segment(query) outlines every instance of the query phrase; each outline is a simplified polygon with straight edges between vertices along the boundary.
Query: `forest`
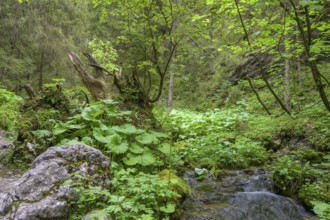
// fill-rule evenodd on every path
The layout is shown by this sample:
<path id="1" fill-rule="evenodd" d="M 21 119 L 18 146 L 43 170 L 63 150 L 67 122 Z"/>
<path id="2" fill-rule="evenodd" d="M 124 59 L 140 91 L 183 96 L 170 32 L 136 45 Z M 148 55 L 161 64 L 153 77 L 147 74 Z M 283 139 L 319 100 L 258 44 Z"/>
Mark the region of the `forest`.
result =
<path id="1" fill-rule="evenodd" d="M 244 220 L 248 219 L 279 220 L 330 220 L 330 2 L 326 0 L 51 0 L 0 0 L 0 220 L 7 220 L 76 220 L 159 220 Z"/>

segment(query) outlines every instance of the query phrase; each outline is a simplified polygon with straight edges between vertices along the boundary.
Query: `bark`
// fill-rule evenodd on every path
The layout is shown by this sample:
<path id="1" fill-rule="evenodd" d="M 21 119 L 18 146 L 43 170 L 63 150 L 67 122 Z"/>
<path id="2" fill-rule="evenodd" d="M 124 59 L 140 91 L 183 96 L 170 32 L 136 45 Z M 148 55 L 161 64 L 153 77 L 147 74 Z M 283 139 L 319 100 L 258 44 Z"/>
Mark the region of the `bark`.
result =
<path id="1" fill-rule="evenodd" d="M 44 59 L 44 54 L 42 51 L 40 59 L 39 73 L 38 86 L 39 90 L 42 90 L 43 80 L 43 75 Z"/>
<path id="2" fill-rule="evenodd" d="M 87 71 L 78 55 L 73 52 L 71 52 L 67 55 L 69 55 L 70 59 L 78 73 L 83 83 L 89 91 L 91 94 L 94 100 L 98 100 L 111 98 L 111 95 L 109 86 L 102 71 L 102 69 L 98 64 L 95 58 L 88 52 L 84 53 L 84 54 L 88 59 L 91 65 L 94 66 L 95 72 L 95 76 L 93 76 Z"/>
<path id="3" fill-rule="evenodd" d="M 289 78 L 290 66 L 289 59 L 285 59 L 284 74 L 284 82 L 285 86 L 284 97 L 284 102 L 286 107 L 290 112 L 291 110 L 291 104 L 290 87 L 290 76 Z"/>
<path id="4" fill-rule="evenodd" d="M 24 86 L 25 89 L 28 95 L 31 100 L 35 98 L 37 95 L 35 91 L 33 90 L 32 86 L 28 83 L 27 82 Z"/>
<path id="5" fill-rule="evenodd" d="M 167 106 L 167 109 L 171 108 L 173 103 L 174 86 L 174 71 L 171 71 L 170 76 L 169 91 Z"/>
<path id="6" fill-rule="evenodd" d="M 254 87 L 250 79 L 249 78 L 247 79 L 252 90 L 255 94 L 259 102 L 267 113 L 270 115 L 272 114 L 270 112 L 260 97 L 257 91 Z"/>
<path id="7" fill-rule="evenodd" d="M 174 65 L 172 64 L 170 68 L 170 73 L 169 90 L 167 106 L 167 109 L 171 108 L 173 104 L 174 88 L 174 74 L 173 67 Z M 176 30 L 178 25 L 178 21 L 177 18 L 172 15 L 173 22 L 172 25 L 171 31 L 173 34 Z M 178 2 L 177 0 L 173 0 L 173 4 L 177 4 Z M 173 57 L 175 57 L 175 49 L 173 52 Z M 174 44 L 177 44 L 177 42 L 174 42 Z"/>
<path id="8" fill-rule="evenodd" d="M 324 91 L 324 86 L 322 82 L 322 76 L 319 70 L 315 61 L 309 61 L 309 65 L 311 69 L 314 81 L 315 81 L 317 88 L 318 91 L 322 101 L 327 110 L 330 112 L 330 103 L 326 94 L 325 89 Z"/>

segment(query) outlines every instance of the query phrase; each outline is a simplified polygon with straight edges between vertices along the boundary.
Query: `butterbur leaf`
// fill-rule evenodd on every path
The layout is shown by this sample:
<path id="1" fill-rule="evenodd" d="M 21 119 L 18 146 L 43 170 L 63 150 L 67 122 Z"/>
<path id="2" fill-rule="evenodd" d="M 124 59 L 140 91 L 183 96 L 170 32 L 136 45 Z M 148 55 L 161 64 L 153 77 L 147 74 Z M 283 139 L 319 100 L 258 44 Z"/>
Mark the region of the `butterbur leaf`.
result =
<path id="1" fill-rule="evenodd" d="M 68 129 L 61 124 L 57 124 L 59 125 L 56 125 L 53 131 L 53 135 L 55 135 L 56 136 L 66 132 Z"/>
<path id="2" fill-rule="evenodd" d="M 166 138 L 169 136 L 167 134 L 159 132 L 151 131 L 150 133 L 155 136 L 159 138 Z"/>
<path id="3" fill-rule="evenodd" d="M 68 125 L 68 128 L 71 129 L 82 129 L 86 127 L 85 125 L 77 124 L 71 124 L 73 125 Z"/>
<path id="4" fill-rule="evenodd" d="M 141 154 L 140 164 L 143 166 L 147 166 L 155 163 L 156 162 L 156 158 L 152 152 L 150 151 L 152 150 L 146 149 L 142 155 Z"/>
<path id="5" fill-rule="evenodd" d="M 130 124 L 126 124 L 122 126 L 114 126 L 113 128 L 115 131 L 129 135 L 138 133 L 140 131 L 134 127 L 136 126 L 134 126 Z"/>
<path id="6" fill-rule="evenodd" d="M 149 133 L 144 133 L 136 137 L 136 139 L 139 143 L 144 144 L 150 144 L 154 143 L 155 144 L 159 142 L 158 138 L 156 136 Z"/>
<path id="7" fill-rule="evenodd" d="M 111 145 L 109 146 L 113 145 L 115 146 L 120 144 L 122 140 L 122 137 L 121 136 L 117 134 L 112 134 L 114 135 L 111 135 L 107 138 L 109 138 L 108 145 Z"/>
<path id="8" fill-rule="evenodd" d="M 175 204 L 171 204 L 173 203 L 169 204 L 168 204 L 165 206 L 160 207 L 160 209 L 162 212 L 169 213 L 173 213 L 175 210 Z"/>
<path id="9" fill-rule="evenodd" d="M 123 161 L 126 165 L 131 166 L 136 165 L 141 159 L 139 155 L 137 156 L 131 155 L 128 157 L 123 158 Z"/>
<path id="10" fill-rule="evenodd" d="M 144 149 L 139 145 L 135 143 L 133 143 L 130 147 L 129 149 L 132 153 L 139 154 L 143 153 L 144 151 Z"/>
<path id="11" fill-rule="evenodd" d="M 102 143 L 106 143 L 106 144 L 110 142 L 111 141 L 110 136 L 114 135 L 112 134 L 111 134 L 110 130 L 105 131 L 100 128 L 94 128 L 93 131 L 93 137 L 97 140 Z"/>
<path id="12" fill-rule="evenodd" d="M 167 143 L 164 143 L 160 145 L 157 147 L 157 149 L 166 155 L 170 155 L 171 153 L 171 145 Z"/>
<path id="13" fill-rule="evenodd" d="M 96 117 L 100 115 L 101 113 L 102 115 L 102 110 L 97 106 L 89 106 L 91 107 L 87 107 L 82 111 L 81 115 L 83 118 L 84 119 L 88 121 L 92 121 L 96 119 Z"/>
<path id="14" fill-rule="evenodd" d="M 125 142 L 118 145 L 114 146 L 111 146 L 111 149 L 113 153 L 118 154 L 122 154 L 126 152 L 127 152 L 128 148 L 128 146 L 129 146 L 127 142 Z"/>

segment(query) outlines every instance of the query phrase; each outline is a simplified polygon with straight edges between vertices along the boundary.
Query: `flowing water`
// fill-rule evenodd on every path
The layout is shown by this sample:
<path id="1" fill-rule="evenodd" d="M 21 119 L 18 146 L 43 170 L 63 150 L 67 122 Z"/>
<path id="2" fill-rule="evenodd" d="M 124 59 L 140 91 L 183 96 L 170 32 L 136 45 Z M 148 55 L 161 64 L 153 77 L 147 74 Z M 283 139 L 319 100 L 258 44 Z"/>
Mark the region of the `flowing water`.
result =
<path id="1" fill-rule="evenodd" d="M 213 180 L 209 174 L 202 181 L 197 181 L 194 173 L 187 173 L 184 177 L 188 179 L 192 191 L 191 195 L 184 201 L 182 209 L 183 213 L 181 220 L 271 220 L 317 220 L 318 218 L 305 210 L 302 206 L 292 199 L 277 195 L 272 192 L 270 179 L 267 177 L 267 173 L 261 169 L 256 169 L 253 171 L 248 170 L 244 171 L 230 171 L 226 173 L 225 177 L 220 180 Z"/>

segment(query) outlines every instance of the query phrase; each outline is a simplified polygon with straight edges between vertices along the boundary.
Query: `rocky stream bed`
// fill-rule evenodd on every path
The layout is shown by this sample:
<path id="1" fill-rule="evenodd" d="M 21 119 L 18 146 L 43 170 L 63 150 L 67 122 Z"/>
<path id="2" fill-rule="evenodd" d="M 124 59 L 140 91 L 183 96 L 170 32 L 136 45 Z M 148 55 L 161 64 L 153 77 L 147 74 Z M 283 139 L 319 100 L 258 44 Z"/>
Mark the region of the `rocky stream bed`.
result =
<path id="1" fill-rule="evenodd" d="M 183 204 L 183 211 L 182 220 L 314 220 L 319 219 L 311 213 L 307 211 L 293 199 L 274 194 L 271 187 L 271 182 L 267 175 L 267 171 L 257 168 L 240 171 L 227 171 L 221 180 L 214 180 L 210 174 L 207 174 L 203 180 L 197 180 L 194 172 L 187 173 L 185 177 L 189 182 L 192 191 L 191 195 L 187 198 Z"/>

